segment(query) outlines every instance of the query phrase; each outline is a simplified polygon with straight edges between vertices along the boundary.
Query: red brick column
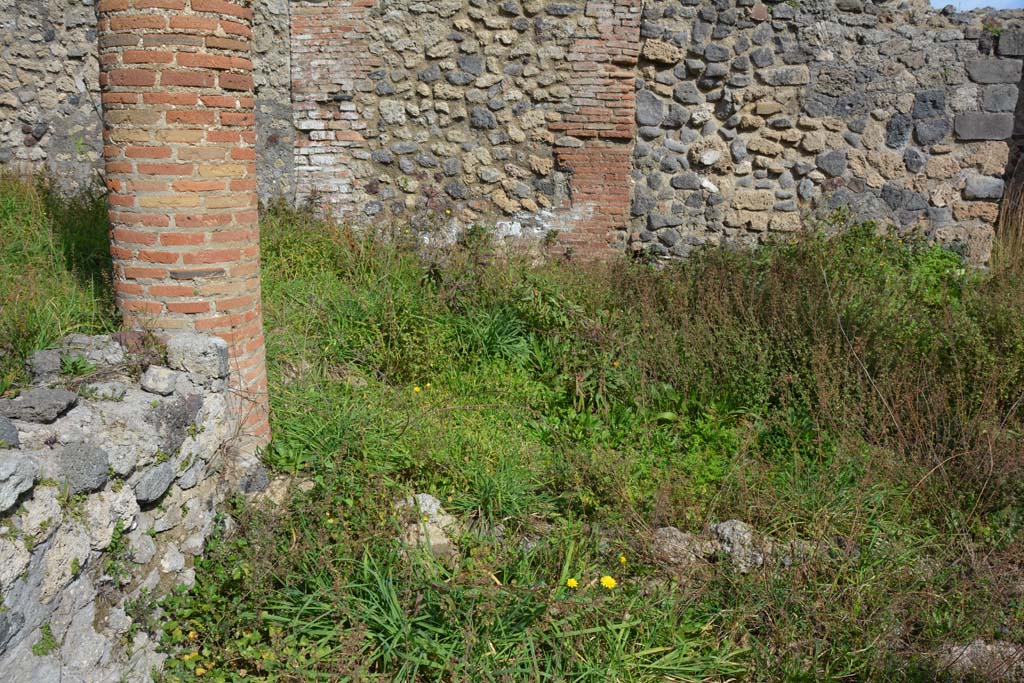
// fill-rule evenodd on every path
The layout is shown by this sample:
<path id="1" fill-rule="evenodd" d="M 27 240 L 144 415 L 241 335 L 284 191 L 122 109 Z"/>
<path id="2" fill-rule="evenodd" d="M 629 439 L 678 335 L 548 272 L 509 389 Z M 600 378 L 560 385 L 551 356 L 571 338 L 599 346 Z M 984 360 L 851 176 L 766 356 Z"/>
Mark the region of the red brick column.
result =
<path id="1" fill-rule="evenodd" d="M 250 45 L 252 13 L 246 0 L 101 0 L 99 7 L 100 78 L 105 126 L 105 153 L 117 301 L 128 324 L 161 333 L 194 332 L 215 334 L 228 341 L 233 385 L 242 419 L 244 441 L 248 446 L 265 444 L 269 437 L 263 331 L 261 311 L 255 156 L 255 119 Z"/>
<path id="2" fill-rule="evenodd" d="M 577 36 L 568 57 L 573 69 L 570 82 L 572 111 L 566 114 L 561 122 L 552 125 L 550 129 L 565 137 L 554 152 L 560 167 L 571 173 L 570 188 L 573 211 L 578 217 L 570 230 L 560 236 L 560 246 L 576 254 L 590 258 L 611 255 L 610 247 L 623 247 L 630 210 L 632 154 L 636 132 L 635 113 L 635 69 L 640 49 L 640 26 L 643 0 L 588 0 L 584 14 L 596 20 L 594 33 Z"/>

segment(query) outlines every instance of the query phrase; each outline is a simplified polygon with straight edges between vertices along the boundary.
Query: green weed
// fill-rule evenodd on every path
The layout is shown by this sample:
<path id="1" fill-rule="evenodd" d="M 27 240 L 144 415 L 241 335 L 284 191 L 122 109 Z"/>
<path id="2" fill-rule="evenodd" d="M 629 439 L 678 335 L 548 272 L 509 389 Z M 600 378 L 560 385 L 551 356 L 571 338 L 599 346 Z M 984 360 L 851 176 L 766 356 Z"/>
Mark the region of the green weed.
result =
<path id="1" fill-rule="evenodd" d="M 49 655 L 59 646 L 52 632 L 52 629 L 49 623 L 44 623 L 41 629 L 41 636 L 40 640 L 33 644 L 31 648 L 33 655 L 40 657 Z"/>

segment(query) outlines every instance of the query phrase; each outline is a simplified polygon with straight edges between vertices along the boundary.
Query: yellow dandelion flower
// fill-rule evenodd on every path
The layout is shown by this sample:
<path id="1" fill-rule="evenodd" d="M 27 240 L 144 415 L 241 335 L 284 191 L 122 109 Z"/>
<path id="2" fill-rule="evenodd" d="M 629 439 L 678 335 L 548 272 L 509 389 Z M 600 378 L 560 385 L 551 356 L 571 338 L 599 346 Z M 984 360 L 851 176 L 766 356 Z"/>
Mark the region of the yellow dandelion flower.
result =
<path id="1" fill-rule="evenodd" d="M 188 639 L 193 641 L 198 639 L 199 636 L 197 632 L 193 630 L 194 631 L 190 631 L 187 635 Z"/>
<path id="2" fill-rule="evenodd" d="M 578 580 L 575 578 L 569 578 L 566 582 L 567 587 L 573 589 L 578 588 Z"/>
<path id="3" fill-rule="evenodd" d="M 619 362 L 618 361 L 614 361 L 612 364 L 613 367 L 616 368 L 619 366 Z"/>
<path id="4" fill-rule="evenodd" d="M 600 584 L 605 588 L 610 590 L 615 588 L 617 585 L 617 581 L 611 576 L 606 575 L 601 577 Z"/>
<path id="5" fill-rule="evenodd" d="M 413 389 L 414 393 L 420 393 L 422 389 L 421 388 L 420 386 L 414 386 Z"/>
<path id="6" fill-rule="evenodd" d="M 620 554 L 619 559 L 620 564 L 624 565 L 627 563 L 627 559 L 625 555 L 621 555 Z"/>
<path id="7" fill-rule="evenodd" d="M 198 676 L 203 676 L 207 671 L 205 668 L 201 667 L 197 667 L 195 670 L 195 675 Z"/>

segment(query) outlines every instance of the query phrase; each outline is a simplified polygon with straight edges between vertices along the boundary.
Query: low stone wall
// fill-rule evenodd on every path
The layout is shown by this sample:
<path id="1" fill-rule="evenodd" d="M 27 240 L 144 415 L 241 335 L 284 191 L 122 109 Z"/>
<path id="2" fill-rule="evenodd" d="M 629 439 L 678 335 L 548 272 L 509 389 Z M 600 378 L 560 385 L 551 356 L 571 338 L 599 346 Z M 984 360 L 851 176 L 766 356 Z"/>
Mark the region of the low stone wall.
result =
<path id="1" fill-rule="evenodd" d="M 150 629 L 159 621 L 152 602 L 175 586 L 194 581 L 193 561 L 218 523 L 217 504 L 240 487 L 226 476 L 232 469 L 231 441 L 237 425 L 228 408 L 227 384 L 228 366 L 227 344 L 216 338 L 189 334 L 171 338 L 165 349 L 152 347 L 139 335 L 66 338 L 56 350 L 37 353 L 29 361 L 34 385 L 13 399 L 0 399 L 0 681 L 145 681 L 163 663 Z"/>

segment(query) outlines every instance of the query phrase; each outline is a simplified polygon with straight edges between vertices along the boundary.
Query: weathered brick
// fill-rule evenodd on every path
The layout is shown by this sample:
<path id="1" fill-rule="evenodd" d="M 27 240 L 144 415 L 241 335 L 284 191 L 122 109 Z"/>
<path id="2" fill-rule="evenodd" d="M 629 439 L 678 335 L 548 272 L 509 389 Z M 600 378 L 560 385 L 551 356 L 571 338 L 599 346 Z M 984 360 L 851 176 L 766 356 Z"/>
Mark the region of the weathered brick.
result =
<path id="1" fill-rule="evenodd" d="M 165 64 L 172 63 L 175 58 L 174 53 L 166 51 L 148 50 L 124 50 L 121 54 L 122 61 L 126 64 L 139 64 L 150 63 Z"/>
<path id="2" fill-rule="evenodd" d="M 156 73 L 152 71 L 133 69 L 116 69 L 106 73 L 110 85 L 121 86 L 137 86 L 150 87 L 156 84 Z"/>

